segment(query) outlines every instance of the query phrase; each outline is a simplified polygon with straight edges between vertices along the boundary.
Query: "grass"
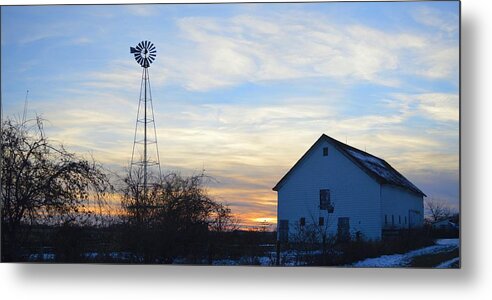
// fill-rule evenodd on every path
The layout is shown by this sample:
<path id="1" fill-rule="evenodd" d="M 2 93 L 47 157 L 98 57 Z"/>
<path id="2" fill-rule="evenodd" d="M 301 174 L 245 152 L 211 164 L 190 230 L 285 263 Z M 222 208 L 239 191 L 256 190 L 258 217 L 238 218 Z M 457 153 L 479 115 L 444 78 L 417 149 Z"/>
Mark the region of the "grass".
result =
<path id="1" fill-rule="evenodd" d="M 450 260 L 454 258 L 459 257 L 459 249 L 455 249 L 447 252 L 441 252 L 433 254 L 418 256 L 413 259 L 409 267 L 424 268 L 430 268 L 435 267 L 444 262 Z M 450 267 L 454 268 L 458 267 L 459 263 L 455 263 Z"/>

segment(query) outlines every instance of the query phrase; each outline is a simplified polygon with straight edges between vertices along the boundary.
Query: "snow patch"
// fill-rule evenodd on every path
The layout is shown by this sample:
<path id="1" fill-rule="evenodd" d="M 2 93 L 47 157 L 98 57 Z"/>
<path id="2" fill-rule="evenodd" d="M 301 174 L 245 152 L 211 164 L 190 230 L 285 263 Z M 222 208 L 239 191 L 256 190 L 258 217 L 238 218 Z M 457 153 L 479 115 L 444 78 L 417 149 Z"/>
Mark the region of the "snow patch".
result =
<path id="1" fill-rule="evenodd" d="M 459 239 L 438 239 L 437 241 L 436 239 L 436 244 L 439 245 L 450 245 L 459 246 Z"/>
<path id="2" fill-rule="evenodd" d="M 458 248 L 459 244 L 459 239 L 441 239 L 436 241 L 436 245 L 426 247 L 408 252 L 404 254 L 384 255 L 380 257 L 366 259 L 355 263 L 351 266 L 358 267 L 379 267 L 383 268 L 388 267 L 403 267 L 408 266 L 414 257 L 425 255 L 433 254 L 443 252 L 447 252 Z"/>
<path id="3" fill-rule="evenodd" d="M 459 261 L 460 259 L 461 258 L 457 257 L 450 260 L 444 262 L 435 267 L 436 268 L 440 269 L 447 268 L 451 268 L 453 264 Z"/>
<path id="4" fill-rule="evenodd" d="M 212 263 L 212 265 L 219 266 L 219 265 L 226 266 L 235 266 L 239 265 L 238 261 L 230 259 L 222 259 L 220 260 L 214 260 Z"/>
<path id="5" fill-rule="evenodd" d="M 421 192 L 419 189 L 399 173 L 393 169 L 383 160 L 367 153 L 362 152 L 358 150 L 348 149 L 344 150 L 366 168 L 375 174 L 388 182 L 405 187 L 416 192 Z"/>
<path id="6" fill-rule="evenodd" d="M 28 258 L 29 261 L 55 261 L 56 255 L 53 253 L 36 253 L 34 254 L 30 254 Z"/>
<path id="7" fill-rule="evenodd" d="M 397 254 L 393 255 L 384 255 L 380 257 L 375 258 L 371 258 L 361 261 L 357 262 L 352 265 L 355 267 L 383 267 L 381 268 L 388 267 L 396 267 L 401 266 L 405 263 L 407 262 L 404 255 L 402 254 Z"/>

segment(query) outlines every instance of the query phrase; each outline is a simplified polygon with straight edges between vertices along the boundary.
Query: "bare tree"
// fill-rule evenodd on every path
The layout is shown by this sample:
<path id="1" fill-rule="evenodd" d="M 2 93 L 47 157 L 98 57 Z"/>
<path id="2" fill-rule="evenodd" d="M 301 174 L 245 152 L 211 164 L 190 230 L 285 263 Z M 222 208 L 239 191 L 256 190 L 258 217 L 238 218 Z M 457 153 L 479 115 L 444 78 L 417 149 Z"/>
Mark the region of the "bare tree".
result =
<path id="1" fill-rule="evenodd" d="M 317 220 L 311 212 L 310 213 L 311 222 L 317 226 L 313 226 L 313 230 L 316 232 L 317 240 L 321 247 L 322 255 L 323 260 L 325 260 L 328 253 L 328 249 L 334 245 L 337 239 L 336 235 L 330 234 L 330 228 L 332 227 L 334 218 L 333 218 L 332 214 L 335 208 L 335 203 L 331 202 L 329 206 L 331 208 L 325 211 L 321 209 Z"/>
<path id="2" fill-rule="evenodd" d="M 143 184 L 144 180 L 144 171 L 143 167 L 138 167 L 129 169 L 127 175 L 123 180 L 123 187 L 121 190 L 123 194 L 122 206 L 125 211 L 125 216 L 126 221 L 134 225 L 142 226 L 145 224 L 151 224 L 153 219 L 155 219 L 158 212 L 158 193 L 162 186 L 160 181 L 155 180 L 151 180 L 152 184 L 145 189 Z M 153 174 L 151 174 L 150 178 L 154 178 Z"/>
<path id="3" fill-rule="evenodd" d="M 137 241 L 133 250 L 138 252 L 146 262 L 153 262 L 159 256 L 168 262 L 172 261 L 173 256 L 180 254 L 193 253 L 197 256 L 200 248 L 206 248 L 209 231 L 227 231 L 237 228 L 237 221 L 232 217 L 231 210 L 226 206 L 216 202 L 208 195 L 203 183 L 208 177 L 203 173 L 186 177 L 176 173 L 171 173 L 161 178 L 157 178 L 154 183 L 147 187 L 147 193 L 143 193 L 142 182 L 143 175 L 140 169 L 134 169 L 124 180 L 123 197 L 122 206 L 126 214 L 127 223 L 135 233 Z"/>
<path id="4" fill-rule="evenodd" d="M 56 146 L 44 135 L 42 119 L 38 118 L 21 123 L 8 119 L 2 123 L 1 136 L 1 186 L 2 260 L 14 260 L 21 249 L 21 225 L 46 224 L 51 225 L 95 221 L 97 215 L 105 204 L 104 195 L 111 190 L 111 185 L 102 167 L 94 162 L 79 157 L 69 152 L 62 146 Z"/>
<path id="5" fill-rule="evenodd" d="M 294 230 L 290 233 L 289 238 L 291 245 L 295 251 L 296 265 L 304 264 L 308 264 L 314 258 L 310 252 L 317 249 L 319 244 L 319 237 L 318 232 L 317 225 L 312 223 L 305 224 L 301 224 L 299 221 L 294 224 Z"/>
<path id="6" fill-rule="evenodd" d="M 209 227 L 212 231 L 217 232 L 228 232 L 240 229 L 240 219 L 232 215 L 232 211 L 227 204 L 216 203 L 214 210 L 209 219 Z"/>
<path id="7" fill-rule="evenodd" d="M 432 198 L 426 198 L 425 201 L 425 206 L 432 222 L 436 222 L 450 217 L 453 213 L 451 209 L 447 203 L 440 199 Z"/>

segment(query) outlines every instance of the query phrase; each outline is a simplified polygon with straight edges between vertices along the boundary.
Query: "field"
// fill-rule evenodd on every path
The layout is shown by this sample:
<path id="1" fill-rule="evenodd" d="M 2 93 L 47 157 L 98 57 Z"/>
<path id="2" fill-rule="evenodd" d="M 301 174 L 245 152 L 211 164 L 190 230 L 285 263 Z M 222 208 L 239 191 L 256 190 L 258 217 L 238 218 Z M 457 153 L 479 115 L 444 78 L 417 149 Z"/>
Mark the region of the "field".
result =
<path id="1" fill-rule="evenodd" d="M 409 235 L 395 239 L 372 242 L 357 241 L 343 242 L 335 242 L 324 248 L 318 244 L 297 244 L 281 245 L 281 250 L 277 255 L 275 239 L 277 233 L 265 231 L 238 231 L 210 235 L 206 242 L 185 245 L 190 250 L 188 255 L 173 255 L 170 259 L 162 257 L 158 252 L 152 261 L 145 261 L 145 253 L 137 254 L 129 245 L 129 236 L 124 228 L 116 226 L 109 228 L 63 228 L 39 227 L 31 233 L 20 261 L 38 262 L 99 263 L 138 263 L 216 265 L 297 266 L 320 266 L 389 268 L 400 267 L 427 268 L 458 268 L 460 263 L 459 258 L 459 239 L 433 239 L 420 235 Z"/>

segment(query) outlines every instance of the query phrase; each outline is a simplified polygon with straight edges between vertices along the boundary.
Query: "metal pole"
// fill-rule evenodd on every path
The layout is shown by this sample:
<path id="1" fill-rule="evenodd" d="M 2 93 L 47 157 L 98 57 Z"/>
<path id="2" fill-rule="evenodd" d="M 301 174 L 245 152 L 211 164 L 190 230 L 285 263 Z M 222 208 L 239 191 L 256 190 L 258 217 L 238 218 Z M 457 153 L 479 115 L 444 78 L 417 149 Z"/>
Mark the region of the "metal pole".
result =
<path id="1" fill-rule="evenodd" d="M 276 266 L 280 266 L 280 258 L 281 248 L 281 244 L 279 240 L 277 240 L 276 243 Z"/>
<path id="2" fill-rule="evenodd" d="M 145 87 L 144 88 L 144 199 L 146 199 L 147 193 L 147 87 L 148 69 L 144 68 L 145 77 L 144 78 L 145 82 L 144 83 Z"/>
<path id="3" fill-rule="evenodd" d="M 26 92 L 24 108 L 22 120 L 22 121 L 23 126 L 26 120 L 27 111 L 28 103 L 28 96 L 29 90 L 26 91 Z"/>

